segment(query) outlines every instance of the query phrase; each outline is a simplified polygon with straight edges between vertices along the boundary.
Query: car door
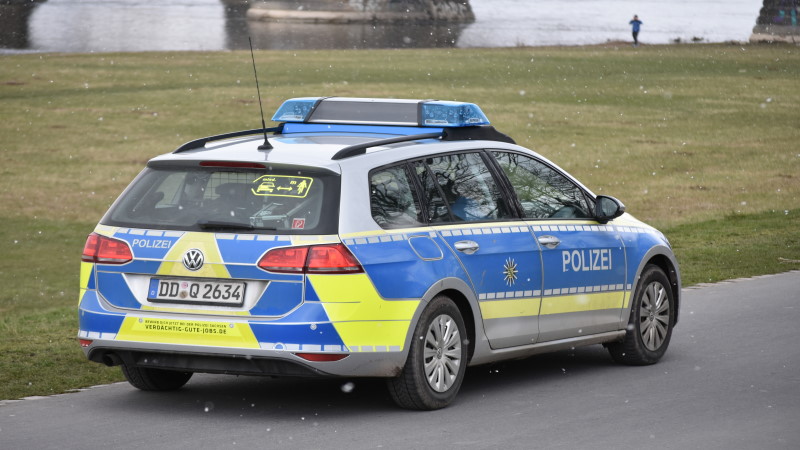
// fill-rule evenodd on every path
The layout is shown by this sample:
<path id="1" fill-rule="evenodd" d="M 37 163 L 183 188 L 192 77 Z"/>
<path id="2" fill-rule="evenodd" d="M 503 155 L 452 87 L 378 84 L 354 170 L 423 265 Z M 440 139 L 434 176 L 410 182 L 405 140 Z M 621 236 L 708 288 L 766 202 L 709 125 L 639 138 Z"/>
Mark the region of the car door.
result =
<path id="1" fill-rule="evenodd" d="M 494 150 L 493 155 L 512 186 L 531 231 L 541 249 L 543 273 L 542 300 L 539 318 L 539 342 L 589 335 L 618 329 L 621 310 L 624 306 L 626 279 L 626 262 L 624 245 L 614 227 L 599 223 L 593 217 L 593 208 L 584 191 L 567 176 L 545 162 L 520 153 Z"/>
<path id="2" fill-rule="evenodd" d="M 538 247 L 527 225 L 517 216 L 516 211 L 504 194 L 491 170 L 483 152 L 465 152 L 436 156 L 412 163 L 423 190 L 428 219 L 441 238 L 458 258 L 469 276 L 479 303 L 484 329 L 492 348 L 502 348 L 534 343 L 538 334 L 538 315 L 540 307 L 541 265 Z"/>

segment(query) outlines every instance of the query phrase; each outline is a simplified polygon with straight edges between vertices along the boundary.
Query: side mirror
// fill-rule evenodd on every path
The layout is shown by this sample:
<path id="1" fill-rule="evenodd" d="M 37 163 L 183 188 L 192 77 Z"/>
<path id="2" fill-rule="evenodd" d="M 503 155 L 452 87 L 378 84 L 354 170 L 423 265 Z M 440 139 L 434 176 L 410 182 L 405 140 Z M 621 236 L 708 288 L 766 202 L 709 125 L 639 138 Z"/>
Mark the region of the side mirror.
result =
<path id="1" fill-rule="evenodd" d="M 595 214 L 595 219 L 601 223 L 606 223 L 622 215 L 625 211 L 625 206 L 618 200 L 612 197 L 600 195 L 596 197 Z"/>

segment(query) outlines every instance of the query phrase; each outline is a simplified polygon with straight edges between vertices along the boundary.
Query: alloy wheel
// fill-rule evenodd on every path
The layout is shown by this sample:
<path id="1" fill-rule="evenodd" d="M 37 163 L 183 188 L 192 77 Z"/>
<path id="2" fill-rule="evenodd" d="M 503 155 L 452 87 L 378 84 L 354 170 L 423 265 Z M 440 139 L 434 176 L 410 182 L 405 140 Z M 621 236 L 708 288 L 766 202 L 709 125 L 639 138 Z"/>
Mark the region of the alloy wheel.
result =
<path id="1" fill-rule="evenodd" d="M 436 317 L 430 324 L 426 333 L 423 357 L 425 374 L 429 385 L 436 392 L 445 392 L 455 383 L 458 377 L 461 360 L 461 341 L 460 332 L 456 323 L 449 315 L 443 314 Z"/>
<path id="2" fill-rule="evenodd" d="M 669 296 L 667 294 L 666 289 L 659 281 L 654 281 L 647 286 L 642 297 L 640 309 L 640 331 L 643 343 L 648 350 L 655 351 L 659 349 L 666 339 L 669 328 L 670 314 Z"/>

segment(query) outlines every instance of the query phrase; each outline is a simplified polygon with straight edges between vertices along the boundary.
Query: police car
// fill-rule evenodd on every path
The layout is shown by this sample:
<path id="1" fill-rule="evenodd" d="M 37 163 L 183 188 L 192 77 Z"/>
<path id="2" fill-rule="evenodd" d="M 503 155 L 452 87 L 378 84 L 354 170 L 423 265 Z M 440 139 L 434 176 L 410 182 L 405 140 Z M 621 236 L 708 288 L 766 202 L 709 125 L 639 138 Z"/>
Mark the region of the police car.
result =
<path id="1" fill-rule="evenodd" d="M 120 368 L 131 385 L 143 390 L 172 390 L 182 387 L 195 372 L 276 376 L 383 377 L 396 404 L 409 409 L 438 409 L 452 403 L 463 381 L 466 367 L 591 344 L 603 344 L 615 361 L 639 366 L 657 362 L 667 349 L 679 311 L 681 284 L 678 265 L 665 235 L 629 215 L 619 200 L 594 193 L 546 158 L 520 146 L 494 128 L 478 106 L 460 102 L 337 98 L 291 98 L 272 117 L 279 126 L 202 138 L 153 159 L 110 208 L 85 243 L 80 272 L 79 340 L 89 360 Z"/>

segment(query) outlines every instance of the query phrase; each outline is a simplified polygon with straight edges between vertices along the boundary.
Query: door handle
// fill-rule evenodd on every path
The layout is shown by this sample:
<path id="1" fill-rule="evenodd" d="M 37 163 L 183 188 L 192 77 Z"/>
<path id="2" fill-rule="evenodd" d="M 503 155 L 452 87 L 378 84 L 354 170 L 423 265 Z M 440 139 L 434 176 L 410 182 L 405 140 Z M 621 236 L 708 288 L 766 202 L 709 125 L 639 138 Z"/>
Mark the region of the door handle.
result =
<path id="1" fill-rule="evenodd" d="M 479 246 L 476 242 L 469 240 L 465 240 L 463 241 L 459 241 L 454 244 L 455 249 L 463 253 L 470 255 L 474 253 L 479 250 Z"/>
<path id="2" fill-rule="evenodd" d="M 557 237 L 549 235 L 539 236 L 538 239 L 539 244 L 550 249 L 557 247 L 560 243 L 560 241 Z"/>

